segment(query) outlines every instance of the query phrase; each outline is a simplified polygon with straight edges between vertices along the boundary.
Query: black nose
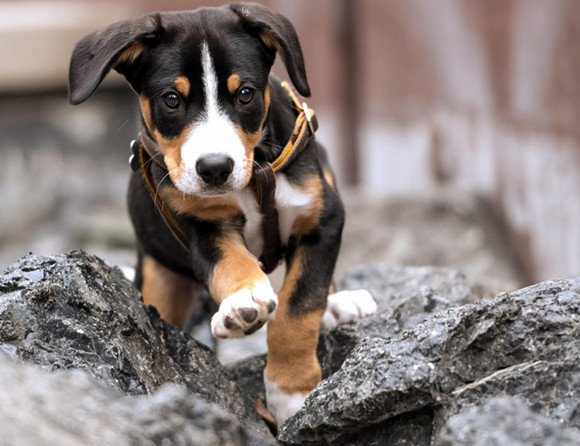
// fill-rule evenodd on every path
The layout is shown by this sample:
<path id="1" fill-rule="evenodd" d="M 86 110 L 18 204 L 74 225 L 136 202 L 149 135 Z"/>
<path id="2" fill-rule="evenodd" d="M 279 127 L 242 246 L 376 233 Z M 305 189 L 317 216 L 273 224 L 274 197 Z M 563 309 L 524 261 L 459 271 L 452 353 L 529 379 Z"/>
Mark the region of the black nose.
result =
<path id="1" fill-rule="evenodd" d="M 199 158 L 196 163 L 196 170 L 198 174 L 207 185 L 218 186 L 224 184 L 232 172 L 234 166 L 234 162 L 228 155 L 212 154 Z"/>

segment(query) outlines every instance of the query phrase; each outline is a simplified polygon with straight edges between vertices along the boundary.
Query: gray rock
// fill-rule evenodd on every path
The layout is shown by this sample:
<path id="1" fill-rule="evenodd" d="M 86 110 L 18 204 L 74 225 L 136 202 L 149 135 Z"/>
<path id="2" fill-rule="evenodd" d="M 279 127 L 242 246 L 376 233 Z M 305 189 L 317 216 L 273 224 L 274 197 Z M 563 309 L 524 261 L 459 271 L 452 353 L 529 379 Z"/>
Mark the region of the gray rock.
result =
<path id="1" fill-rule="evenodd" d="M 580 278 L 546 282 L 512 293 L 446 310 L 428 318 L 416 327 L 391 338 L 371 335 L 359 341 L 337 372 L 322 382 L 308 397 L 303 408 L 282 426 L 278 437 L 281 441 L 294 444 L 314 443 L 327 444 L 355 443 L 356 433 L 371 428 L 381 433 L 381 425 L 387 425 L 400 416 L 414 417 L 417 413 L 432 413 L 434 421 L 429 437 L 414 444 L 428 444 L 438 436 L 438 429 L 452 412 L 445 413 L 445 406 L 452 407 L 463 399 L 463 404 L 475 404 L 481 400 L 481 395 L 516 394 L 527 387 L 531 407 L 536 403 L 551 417 L 569 426 L 578 426 L 580 406 L 579 372 L 576 364 L 580 355 Z M 543 392 L 540 376 L 548 372 L 552 383 Z M 540 400 L 534 398 L 534 385 Z M 436 416 L 434 411 L 442 406 Z"/>
<path id="2" fill-rule="evenodd" d="M 504 396 L 491 399 L 479 407 L 470 408 L 458 415 L 453 416 L 446 424 L 435 446 L 499 446 L 503 445 L 518 446 L 577 446 L 580 442 L 580 430 L 573 428 L 566 428 L 560 423 L 532 411 L 522 399 Z"/>
<path id="3" fill-rule="evenodd" d="M 484 444 L 580 444 L 580 279 L 549 281 L 492 299 L 483 287 L 469 285 L 464 276 L 450 269 L 427 267 L 404 268 L 377 266 L 356 268 L 341 281 L 342 289 L 369 288 L 380 304 L 376 316 L 321 333 L 318 351 L 325 378 L 307 398 L 304 408 L 280 427 L 278 439 L 287 444 L 380 445 L 434 445 L 445 446 L 470 444 L 472 434 Z M 262 377 L 264 355 L 223 369 L 209 349 L 161 320 L 155 310 L 144 306 L 138 293 L 119 270 L 79 251 L 55 257 L 27 256 L 0 277 L 0 428 L 6 445 L 75 444 L 276 444 L 250 401 L 255 397 L 264 397 Z M 21 359 L 37 366 L 20 364 Z"/>
<path id="4" fill-rule="evenodd" d="M 469 284 L 463 274 L 449 268 L 427 267 L 396 267 L 384 265 L 362 266 L 351 268 L 337 285 L 339 289 L 355 290 L 363 288 L 368 290 L 378 303 L 378 312 L 373 318 L 367 318 L 357 322 L 340 326 L 333 330 L 322 332 L 319 339 L 318 356 L 323 372 L 323 378 L 327 378 L 339 369 L 347 356 L 359 341 L 367 337 L 377 337 L 388 338 L 414 326 L 425 319 L 428 315 L 442 310 L 474 301 L 490 294 L 482 286 Z M 262 373 L 265 363 L 265 354 L 228 365 L 233 378 L 246 393 L 253 398 L 257 397 L 263 400 L 265 395 Z"/>
<path id="5" fill-rule="evenodd" d="M 83 370 L 99 380 L 128 395 L 152 394 L 165 383 L 181 385 L 189 392 L 221 407 L 236 417 L 249 430 L 267 438 L 271 435 L 255 410 L 252 401 L 240 392 L 211 351 L 181 331 L 160 319 L 154 308 L 143 306 L 139 293 L 118 268 L 111 268 L 97 258 L 79 250 L 61 256 L 51 257 L 28 256 L 9 268 L 0 279 L 0 349 L 11 356 L 37 364 L 46 370 L 73 369 Z"/>
<path id="6" fill-rule="evenodd" d="M 7 446 L 25 445 L 30 446 L 56 445 L 65 446 L 87 446 L 116 445 L 121 446 L 188 445 L 195 444 L 217 446 L 260 445 L 270 445 L 275 443 L 243 425 L 234 416 L 217 405 L 195 396 L 184 387 L 173 384 L 165 384 L 150 396 L 128 396 L 96 380 L 85 372 L 77 370 L 69 370 L 52 373 L 9 359 L 5 353 L 0 352 L 0 375 L 2 379 L 2 389 L 0 393 L 0 431 L 2 435 L 1 444 Z"/>

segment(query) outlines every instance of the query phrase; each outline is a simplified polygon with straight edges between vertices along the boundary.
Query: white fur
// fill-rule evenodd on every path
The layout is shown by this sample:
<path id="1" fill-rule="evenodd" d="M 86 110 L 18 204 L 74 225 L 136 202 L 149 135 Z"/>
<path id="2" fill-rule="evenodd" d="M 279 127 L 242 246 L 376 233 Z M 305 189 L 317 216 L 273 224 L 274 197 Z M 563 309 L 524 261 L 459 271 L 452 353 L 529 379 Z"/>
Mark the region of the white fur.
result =
<path id="1" fill-rule="evenodd" d="M 321 327 L 325 329 L 330 329 L 342 324 L 358 320 L 376 313 L 378 306 L 368 291 L 364 290 L 344 290 L 328 296 L 327 307 L 322 320 Z"/>
<path id="2" fill-rule="evenodd" d="M 266 393 L 266 400 L 268 409 L 275 419 L 278 425 L 279 426 L 298 411 L 302 407 L 307 395 L 301 393 L 287 394 L 281 391 L 276 383 L 270 380 L 264 374 L 264 381 Z"/>
<path id="3" fill-rule="evenodd" d="M 220 305 L 218 312 L 213 315 L 211 322 L 211 327 L 213 335 L 220 338 L 237 338 L 245 336 L 244 332 L 261 322 L 265 322 L 273 318 L 275 311 L 270 313 L 267 308 L 273 301 L 277 306 L 278 300 L 268 280 L 265 282 L 255 284 L 253 289 L 243 288 L 225 299 Z M 241 309 L 256 309 L 258 314 L 256 319 L 250 323 L 244 321 L 241 315 Z M 240 328 L 236 329 L 232 328 L 226 328 L 225 320 L 227 316 Z"/>
<path id="4" fill-rule="evenodd" d="M 282 244 L 287 244 L 296 218 L 300 215 L 306 215 L 311 211 L 314 195 L 304 193 L 299 189 L 291 185 L 284 174 L 277 174 L 275 198 L 279 217 L 280 235 Z M 244 214 L 246 218 L 246 223 L 244 229 L 244 236 L 247 247 L 251 253 L 258 257 L 262 254 L 264 243 L 262 229 L 262 216 L 259 211 L 259 207 L 252 189 L 246 189 L 233 194 Z"/>
<path id="5" fill-rule="evenodd" d="M 264 244 L 262 228 L 262 216 L 259 211 L 259 206 L 253 189 L 248 188 L 235 194 L 235 197 L 246 219 L 246 222 L 244 228 L 244 237 L 247 248 L 254 256 L 258 257 L 262 254 Z"/>
<path id="6" fill-rule="evenodd" d="M 247 160 L 244 145 L 234 124 L 228 116 L 220 108 L 218 102 L 218 79 L 207 43 L 203 41 L 202 46 L 202 56 L 203 84 L 206 100 L 202 118 L 195 125 L 181 148 L 182 172 L 180 178 L 175 183 L 178 189 L 184 193 L 202 196 L 223 194 L 222 190 L 240 190 L 247 184 Z M 222 154 L 231 158 L 234 162 L 234 168 L 226 183 L 217 191 L 212 191 L 199 176 L 196 171 L 196 164 L 200 156 L 208 154 Z"/>
<path id="7" fill-rule="evenodd" d="M 289 238 L 291 233 L 294 222 L 299 215 L 307 215 L 311 210 L 315 195 L 313 194 L 306 194 L 299 189 L 291 185 L 284 175 L 278 174 L 277 179 L 275 198 L 278 209 L 279 218 L 280 234 L 281 240 L 283 244 L 287 244 Z"/>

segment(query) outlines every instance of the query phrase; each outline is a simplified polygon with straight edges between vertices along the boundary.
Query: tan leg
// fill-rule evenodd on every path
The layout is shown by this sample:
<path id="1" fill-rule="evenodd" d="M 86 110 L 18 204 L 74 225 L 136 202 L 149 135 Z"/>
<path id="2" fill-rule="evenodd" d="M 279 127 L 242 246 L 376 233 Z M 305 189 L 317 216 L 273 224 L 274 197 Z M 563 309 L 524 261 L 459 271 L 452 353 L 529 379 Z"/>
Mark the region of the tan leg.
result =
<path id="1" fill-rule="evenodd" d="M 325 308 L 313 309 L 293 316 L 290 306 L 290 300 L 295 294 L 298 280 L 302 277 L 304 264 L 301 252 L 297 252 L 292 261 L 281 290 L 278 295 L 279 303 L 274 319 L 269 322 L 267 336 L 268 346 L 267 363 L 264 373 L 268 408 L 274 416 L 279 424 L 293 414 L 301 407 L 306 396 L 318 383 L 321 379 L 321 368 L 316 355 L 320 324 Z"/>
<path id="2" fill-rule="evenodd" d="M 194 299 L 204 287 L 195 281 L 168 269 L 149 256 L 144 256 L 142 263 L 142 292 L 144 303 L 153 305 L 158 311 L 164 320 L 179 327 L 183 325 L 191 315 Z"/>
<path id="3" fill-rule="evenodd" d="M 251 334 L 261 327 L 273 316 L 277 301 L 277 297 L 272 288 L 268 278 L 260 268 L 256 259 L 247 250 L 240 235 L 236 232 L 230 232 L 222 235 L 216 244 L 223 254 L 222 258 L 215 266 L 208 285 L 210 293 L 215 301 L 220 305 L 218 312 L 212 317 L 211 328 L 214 335 L 221 338 L 236 338 Z"/>

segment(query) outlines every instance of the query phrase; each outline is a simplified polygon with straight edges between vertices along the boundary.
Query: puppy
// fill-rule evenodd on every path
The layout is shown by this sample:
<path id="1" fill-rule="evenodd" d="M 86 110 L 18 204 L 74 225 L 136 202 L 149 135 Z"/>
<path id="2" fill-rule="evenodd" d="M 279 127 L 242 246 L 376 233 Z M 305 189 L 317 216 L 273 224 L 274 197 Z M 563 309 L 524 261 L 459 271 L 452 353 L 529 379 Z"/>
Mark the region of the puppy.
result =
<path id="1" fill-rule="evenodd" d="M 306 396 L 322 378 L 316 352 L 319 330 L 325 310 L 341 239 L 344 213 L 324 151 L 313 138 L 317 120 L 305 104 L 301 104 L 292 91 L 269 73 L 277 53 L 282 58 L 294 87 L 302 96 L 310 96 L 302 51 L 294 28 L 287 19 L 261 5 L 248 3 L 184 12 L 160 13 L 116 23 L 81 40 L 74 49 L 70 67 L 70 103 L 79 104 L 89 97 L 112 68 L 124 75 L 140 99 L 143 130 L 133 146 L 135 155 L 128 196 L 129 210 L 138 242 L 137 286 L 141 289 L 145 303 L 154 305 L 165 320 L 179 326 L 185 321 L 197 293 L 205 288 L 220 306 L 210 325 L 216 337 L 231 338 L 251 334 L 269 321 L 267 333 L 268 351 L 264 376 L 268 408 L 280 424 L 300 408 Z M 332 294 L 326 320 L 345 322 L 373 312 L 377 307 L 368 293 L 363 291 Z M 281 259 L 286 262 L 287 274 L 278 295 L 272 288 L 267 275 Z"/>

